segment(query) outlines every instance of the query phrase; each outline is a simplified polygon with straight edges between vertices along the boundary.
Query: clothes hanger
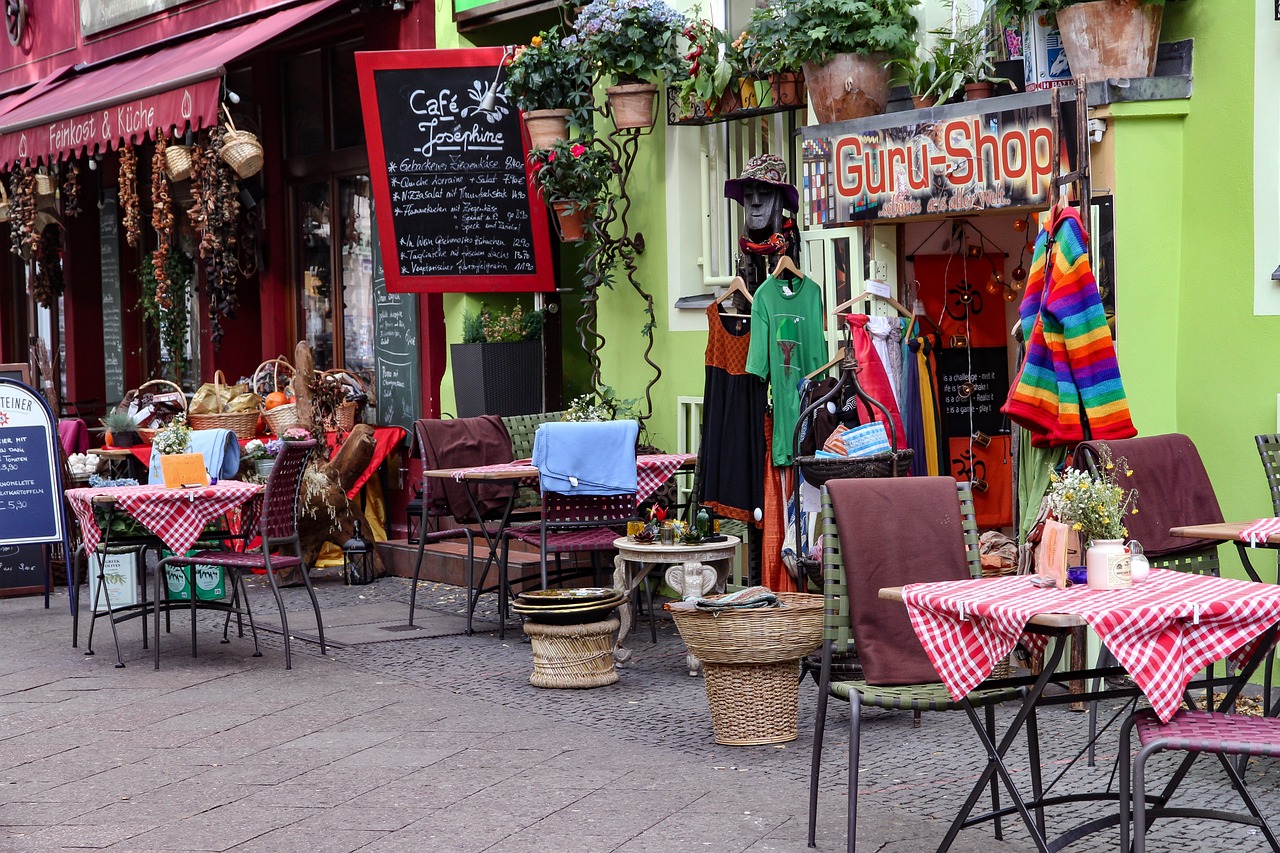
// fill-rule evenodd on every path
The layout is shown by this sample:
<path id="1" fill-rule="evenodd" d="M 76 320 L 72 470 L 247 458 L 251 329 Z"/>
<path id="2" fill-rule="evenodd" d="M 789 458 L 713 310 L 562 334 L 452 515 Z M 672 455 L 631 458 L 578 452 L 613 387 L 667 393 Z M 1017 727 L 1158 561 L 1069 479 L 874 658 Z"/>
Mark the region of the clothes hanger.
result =
<path id="1" fill-rule="evenodd" d="M 845 346 L 841 346 L 837 351 L 834 357 L 829 361 L 804 377 L 807 381 L 825 373 L 838 364 L 845 358 L 847 351 Z"/>
<path id="2" fill-rule="evenodd" d="M 909 320 L 916 316 L 894 298 L 869 291 L 865 291 L 847 301 L 838 305 L 832 310 L 832 314 L 839 314 L 846 310 L 851 308 L 866 299 L 878 299 L 885 302 L 895 309 L 898 313 Z"/>
<path id="3" fill-rule="evenodd" d="M 804 274 L 787 253 L 780 253 L 779 259 L 770 276 L 774 278 L 779 278 L 783 272 L 789 271 L 796 277 L 800 279 L 805 278 Z"/>
<path id="4" fill-rule="evenodd" d="M 735 276 L 727 290 L 710 304 L 715 305 L 720 305 L 733 294 L 738 293 L 744 297 L 748 305 L 753 304 L 753 298 L 747 288 L 744 280 L 739 276 Z M 748 315 L 739 314 L 735 312 L 727 312 L 721 311 L 719 316 L 734 317 L 743 317 Z"/>

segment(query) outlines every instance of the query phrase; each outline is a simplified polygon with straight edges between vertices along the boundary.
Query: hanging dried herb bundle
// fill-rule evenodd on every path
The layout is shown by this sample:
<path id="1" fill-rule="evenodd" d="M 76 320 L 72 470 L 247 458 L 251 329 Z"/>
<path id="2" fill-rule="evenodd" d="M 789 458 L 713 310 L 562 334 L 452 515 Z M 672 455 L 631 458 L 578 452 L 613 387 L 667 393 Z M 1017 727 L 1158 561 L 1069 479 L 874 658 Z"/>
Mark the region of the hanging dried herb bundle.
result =
<path id="1" fill-rule="evenodd" d="M 137 154 L 132 145 L 126 144 L 119 152 L 120 165 L 119 172 L 119 205 L 122 212 L 122 223 L 128 245 L 136 248 L 140 242 L 140 208 L 137 190 Z"/>
<path id="2" fill-rule="evenodd" d="M 51 223 L 44 228 L 39 242 L 35 268 L 30 287 L 31 296 L 43 307 L 50 307 L 62 293 L 64 284 L 62 266 L 61 239 L 61 227 L 55 223 Z"/>
<path id="3" fill-rule="evenodd" d="M 65 216 L 70 217 L 78 217 L 82 211 L 79 195 L 79 167 L 75 161 L 69 161 L 67 167 L 61 189 L 62 209 Z"/>
<path id="4" fill-rule="evenodd" d="M 152 164 L 151 190 L 152 210 L 152 225 L 157 235 L 157 249 L 152 253 L 151 260 L 155 282 L 155 300 L 161 309 L 168 310 L 173 304 L 170 294 L 170 281 L 167 271 L 167 264 L 172 237 L 173 223 L 172 206 L 169 195 L 165 153 L 166 139 L 165 134 L 159 133 L 156 140 Z"/>
<path id="5" fill-rule="evenodd" d="M 169 284 L 169 305 L 163 306 L 159 303 L 155 260 L 157 253 L 152 253 L 139 270 L 139 280 L 143 288 L 139 304 L 145 319 L 158 333 L 163 350 L 168 354 L 172 380 L 179 385 L 185 369 L 186 347 L 190 322 L 190 288 L 195 271 L 193 260 L 181 251 L 167 252 L 163 272 Z"/>
<path id="6" fill-rule="evenodd" d="M 222 317 L 234 318 L 238 301 L 235 289 L 237 275 L 236 246 L 240 209 L 239 192 L 234 173 L 220 156 L 226 130 L 220 126 L 210 129 L 206 144 L 194 146 L 191 186 L 194 203 L 187 213 L 200 236 L 199 254 L 204 264 L 209 303 L 210 334 L 215 347 L 219 348 L 223 333 L 221 322 Z"/>
<path id="7" fill-rule="evenodd" d="M 10 175 L 11 215 L 10 225 L 11 231 L 11 249 L 14 254 L 23 254 L 27 257 L 35 257 L 39 252 L 40 236 L 35 227 L 35 219 L 37 207 L 34 170 L 29 167 L 14 168 Z"/>

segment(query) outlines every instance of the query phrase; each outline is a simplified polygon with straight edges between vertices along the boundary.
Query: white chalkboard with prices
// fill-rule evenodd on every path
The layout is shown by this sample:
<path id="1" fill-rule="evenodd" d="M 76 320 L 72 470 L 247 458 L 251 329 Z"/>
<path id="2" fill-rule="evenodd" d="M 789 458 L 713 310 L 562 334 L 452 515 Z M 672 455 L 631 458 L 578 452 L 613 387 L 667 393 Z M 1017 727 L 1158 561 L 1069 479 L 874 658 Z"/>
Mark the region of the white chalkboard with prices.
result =
<path id="1" fill-rule="evenodd" d="M 356 60 L 367 135 L 387 292 L 543 291 L 555 288 L 546 209 L 532 185 L 522 118 L 506 90 L 505 52 L 501 47 L 455 50 L 389 51 L 356 54 Z"/>

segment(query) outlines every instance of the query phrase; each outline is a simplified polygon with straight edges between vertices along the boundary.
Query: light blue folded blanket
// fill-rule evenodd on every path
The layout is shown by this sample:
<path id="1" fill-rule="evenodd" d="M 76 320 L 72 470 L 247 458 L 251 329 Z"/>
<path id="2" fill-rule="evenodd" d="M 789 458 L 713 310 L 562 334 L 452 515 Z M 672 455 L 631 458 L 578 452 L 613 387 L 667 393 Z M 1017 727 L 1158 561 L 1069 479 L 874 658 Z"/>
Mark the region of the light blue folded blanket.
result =
<path id="1" fill-rule="evenodd" d="M 532 463 L 539 470 L 541 490 L 565 494 L 588 495 L 634 494 L 637 490 L 636 447 L 639 425 L 633 420 L 600 422 L 554 422 L 541 425 L 535 434 Z"/>
<path id="2" fill-rule="evenodd" d="M 199 453 L 203 456 L 206 470 L 211 478 L 232 479 L 238 474 L 241 456 L 241 449 L 234 432 L 225 429 L 193 430 L 186 453 Z M 160 469 L 161 454 L 153 451 L 150 459 L 148 484 L 163 484 L 163 476 Z"/>

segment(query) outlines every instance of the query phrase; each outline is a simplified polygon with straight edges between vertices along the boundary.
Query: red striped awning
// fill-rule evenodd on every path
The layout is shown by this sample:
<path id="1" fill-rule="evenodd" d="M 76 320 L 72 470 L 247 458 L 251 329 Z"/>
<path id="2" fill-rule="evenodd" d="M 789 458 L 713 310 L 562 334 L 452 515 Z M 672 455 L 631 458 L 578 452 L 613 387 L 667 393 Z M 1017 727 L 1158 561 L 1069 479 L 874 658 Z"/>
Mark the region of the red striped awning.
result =
<path id="1" fill-rule="evenodd" d="M 169 45 L 152 52 L 89 68 L 64 67 L 25 92 L 0 102 L 0 168 L 58 160 L 84 152 L 93 153 L 153 137 L 156 131 L 199 129 L 217 123 L 221 80 L 227 64 L 334 5 L 342 0 L 313 0 L 239 26 L 206 34 L 185 42 Z"/>

